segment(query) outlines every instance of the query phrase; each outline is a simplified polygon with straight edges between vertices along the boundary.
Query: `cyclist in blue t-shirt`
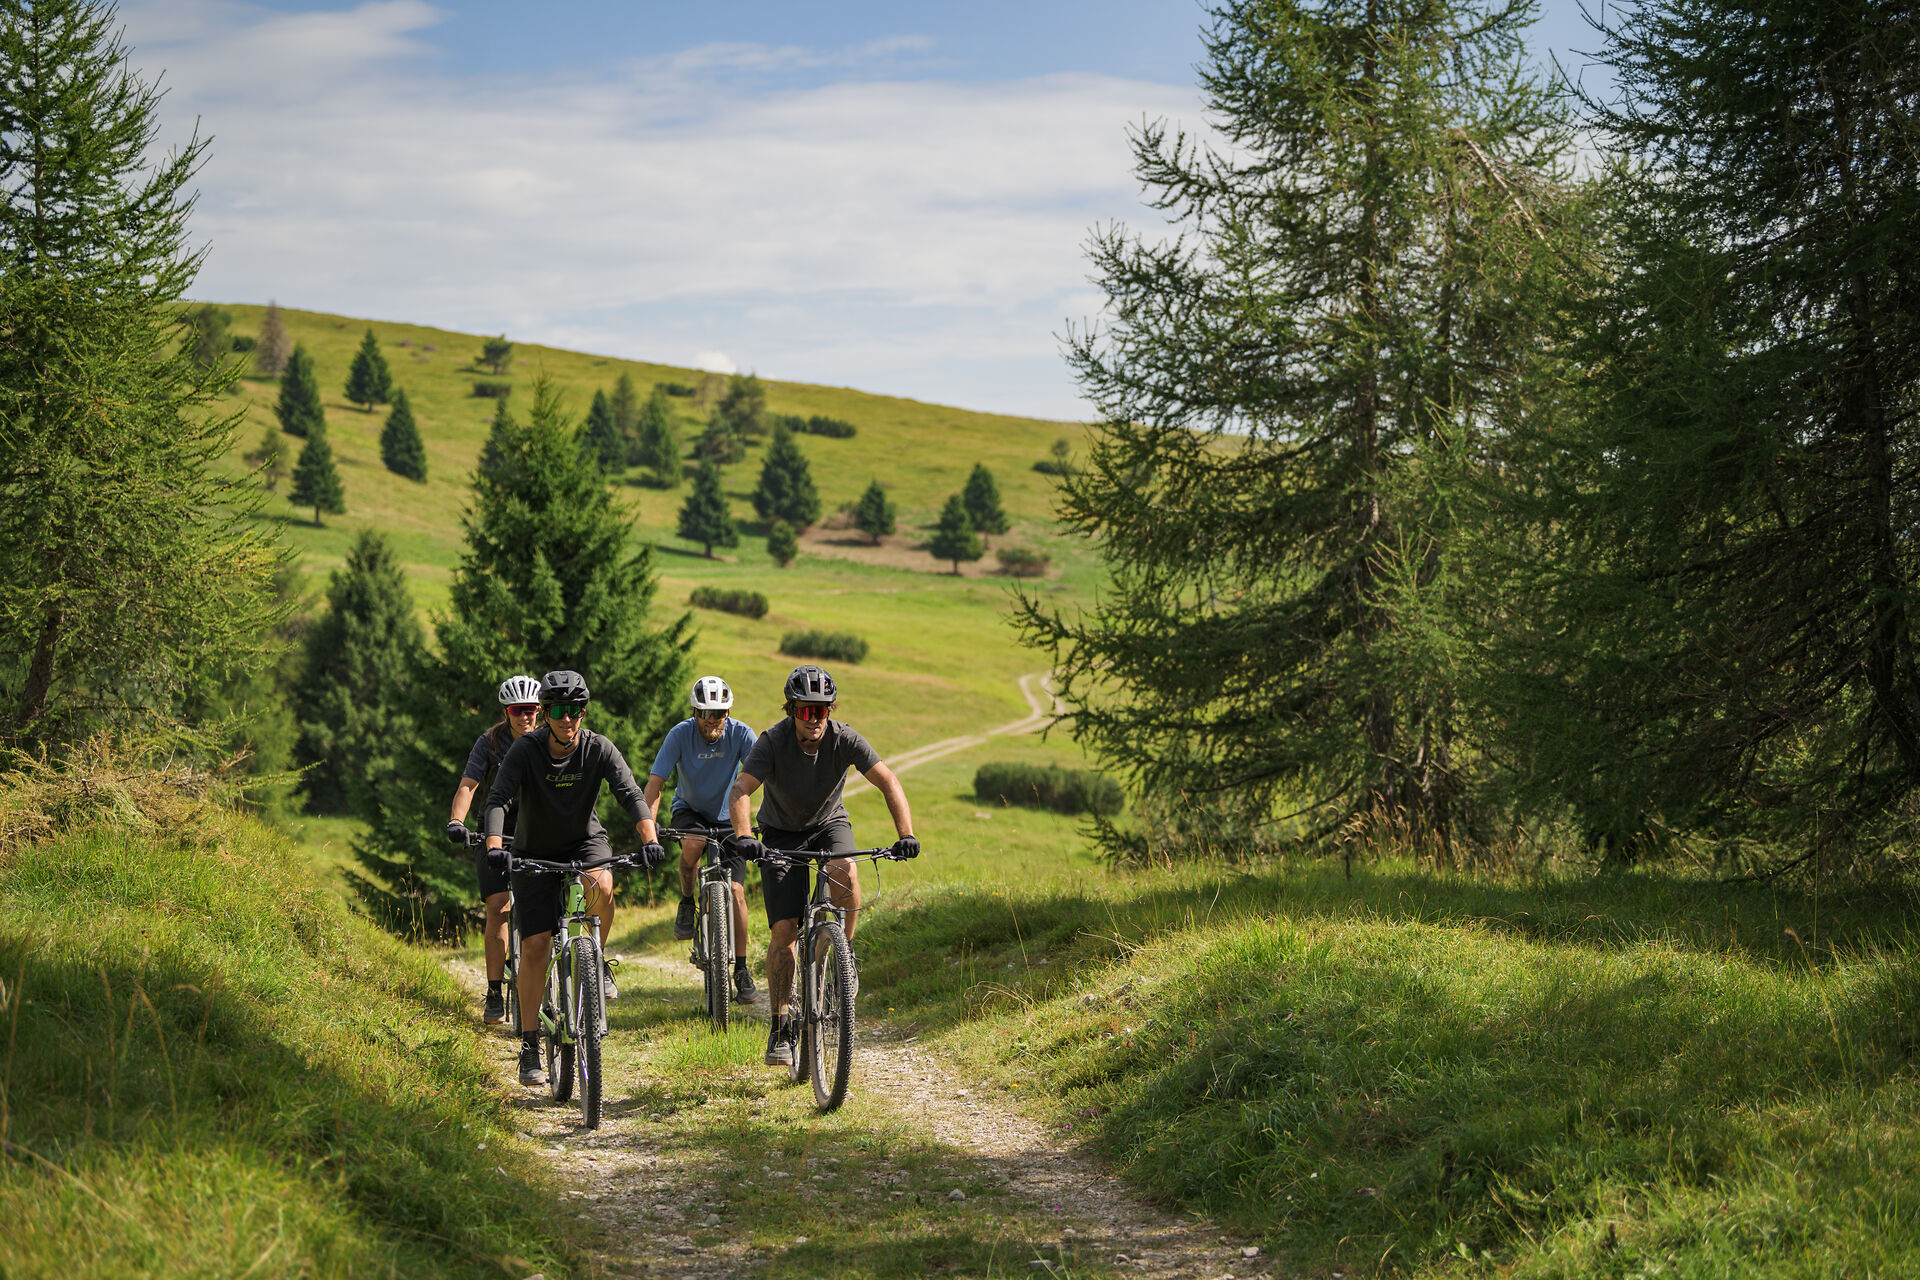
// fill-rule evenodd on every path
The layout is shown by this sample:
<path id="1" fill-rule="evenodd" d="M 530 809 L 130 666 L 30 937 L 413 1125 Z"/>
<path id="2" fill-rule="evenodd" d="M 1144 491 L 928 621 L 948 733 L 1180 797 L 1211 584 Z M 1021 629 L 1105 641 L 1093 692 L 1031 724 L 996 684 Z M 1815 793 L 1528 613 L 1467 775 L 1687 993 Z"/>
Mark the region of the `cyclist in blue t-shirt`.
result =
<path id="1" fill-rule="evenodd" d="M 727 827 L 727 799 L 736 774 L 756 742 L 753 729 L 729 716 L 734 697 L 724 679 L 705 675 L 694 682 L 689 699 L 696 715 L 675 725 L 665 737 L 645 782 L 645 799 L 656 816 L 659 798 L 669 778 L 679 773 L 668 825 L 677 828 L 696 826 Z M 733 973 L 737 1001 L 745 1003 L 756 995 L 747 960 L 748 949 L 744 859 L 727 860 L 732 883 L 735 955 Z M 694 894 L 698 868 L 706 841 L 698 836 L 682 840 L 680 865 L 681 897 L 675 923 L 675 938 L 686 941 L 694 936 L 697 912 Z"/>

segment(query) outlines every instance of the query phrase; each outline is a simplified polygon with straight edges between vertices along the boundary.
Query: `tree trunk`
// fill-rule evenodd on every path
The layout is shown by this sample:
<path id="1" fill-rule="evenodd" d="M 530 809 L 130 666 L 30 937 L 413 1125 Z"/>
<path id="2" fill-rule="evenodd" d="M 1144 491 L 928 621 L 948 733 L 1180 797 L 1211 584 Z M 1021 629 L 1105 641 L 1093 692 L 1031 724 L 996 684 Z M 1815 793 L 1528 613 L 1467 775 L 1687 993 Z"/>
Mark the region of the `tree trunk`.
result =
<path id="1" fill-rule="evenodd" d="M 39 633 L 23 693 L 23 711 L 22 722 L 29 724 L 44 714 L 54 678 L 56 653 L 63 626 L 63 611 L 56 605 L 49 609 Z"/>

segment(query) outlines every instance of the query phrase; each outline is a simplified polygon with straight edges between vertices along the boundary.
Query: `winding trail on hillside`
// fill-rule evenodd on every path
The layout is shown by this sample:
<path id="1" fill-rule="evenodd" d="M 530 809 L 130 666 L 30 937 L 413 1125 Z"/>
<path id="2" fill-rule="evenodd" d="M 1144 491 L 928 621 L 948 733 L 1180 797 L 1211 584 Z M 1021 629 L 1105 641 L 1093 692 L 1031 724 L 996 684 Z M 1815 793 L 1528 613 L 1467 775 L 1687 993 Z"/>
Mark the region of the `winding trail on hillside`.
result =
<path id="1" fill-rule="evenodd" d="M 1019 676 L 1017 684 L 1031 711 L 1025 717 L 979 734 L 959 736 L 924 745 L 883 760 L 895 774 L 987 742 L 992 738 L 1025 734 L 1044 728 L 1062 713 L 1062 704 L 1050 685 L 1050 672 Z M 842 797 L 851 797 L 874 788 L 863 777 L 849 778 Z"/>

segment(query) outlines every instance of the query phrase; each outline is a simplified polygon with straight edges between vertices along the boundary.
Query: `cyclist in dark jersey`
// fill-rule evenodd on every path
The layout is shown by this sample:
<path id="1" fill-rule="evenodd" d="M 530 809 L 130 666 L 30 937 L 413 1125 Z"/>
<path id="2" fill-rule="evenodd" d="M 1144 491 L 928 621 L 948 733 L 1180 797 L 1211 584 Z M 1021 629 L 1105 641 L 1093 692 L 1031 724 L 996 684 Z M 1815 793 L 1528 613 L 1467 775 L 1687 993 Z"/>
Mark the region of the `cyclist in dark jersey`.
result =
<path id="1" fill-rule="evenodd" d="M 512 742 L 533 728 L 538 708 L 540 683 L 527 675 L 516 675 L 502 682 L 497 692 L 502 718 L 475 740 L 454 795 L 446 830 L 448 838 L 458 845 L 467 842 L 465 822 L 477 791 L 483 797 L 489 792 L 498 764 Z M 506 872 L 491 869 L 483 850 L 472 851 L 478 889 L 486 912 L 483 932 L 487 985 L 482 1017 L 489 1026 L 505 1021 L 503 978 L 508 936 L 509 881 Z"/>
<path id="2" fill-rule="evenodd" d="M 603 951 L 613 923 L 612 847 L 594 811 L 603 781 L 634 820 L 643 842 L 638 861 L 649 868 L 666 860 L 645 796 L 615 744 L 583 727 L 590 692 L 578 672 L 548 671 L 541 683 L 542 724 L 512 744 L 501 763 L 488 798 L 485 819 L 487 857 L 497 870 L 509 865 L 503 839 L 507 810 L 518 799 L 513 855 L 537 860 L 588 863 L 588 910 L 597 915 Z M 522 1013 L 521 1083 L 531 1085 L 547 1083 L 538 1047 L 538 1017 L 553 932 L 557 928 L 567 892 L 566 876 L 529 870 L 513 872 L 512 886 L 521 932 L 520 1002 Z M 608 998 L 617 997 L 609 968 L 602 976 Z"/>
<path id="3" fill-rule="evenodd" d="M 881 792 L 897 831 L 896 855 L 910 859 L 920 853 L 908 802 L 898 778 L 860 733 L 829 717 L 837 705 L 836 685 L 825 669 L 809 664 L 793 669 L 784 687 L 787 717 L 760 734 L 731 790 L 728 815 L 734 832 L 727 849 L 748 857 L 762 856 L 767 848 L 850 852 L 857 847 L 841 796 L 848 768 L 855 769 Z M 796 1036 L 790 1007 L 800 922 L 809 896 L 808 864 L 800 863 L 782 871 L 763 866 L 763 891 L 770 930 L 767 970 L 768 997 L 773 1016 L 766 1058 L 768 1065 L 791 1065 Z M 850 860 L 824 865 L 831 901 L 846 912 L 845 931 L 851 943 L 860 906 L 857 868 Z M 764 785 L 766 790 L 758 816 L 762 839 L 753 839 L 749 797 Z"/>

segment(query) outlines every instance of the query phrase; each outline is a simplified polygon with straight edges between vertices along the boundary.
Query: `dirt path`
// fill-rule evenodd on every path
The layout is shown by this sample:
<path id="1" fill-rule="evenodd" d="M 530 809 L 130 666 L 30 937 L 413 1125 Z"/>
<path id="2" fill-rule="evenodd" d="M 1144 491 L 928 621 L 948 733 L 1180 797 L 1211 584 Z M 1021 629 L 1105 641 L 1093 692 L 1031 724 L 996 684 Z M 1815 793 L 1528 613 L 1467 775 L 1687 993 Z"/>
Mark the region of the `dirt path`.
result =
<path id="1" fill-rule="evenodd" d="M 966 735 L 939 741 L 919 747 L 883 761 L 897 774 L 929 762 L 983 743 L 994 737 L 1031 733 L 1045 727 L 1059 711 L 1061 705 L 1049 686 L 1047 673 L 1036 673 L 1019 677 L 1018 686 L 1031 709 L 1028 716 L 977 735 Z M 853 796 L 873 788 L 865 779 L 855 776 L 847 781 L 842 796 Z"/>
<path id="2" fill-rule="evenodd" d="M 685 945 L 663 940 L 627 954 L 619 970 L 623 997 L 610 1006 L 604 1125 L 594 1133 L 580 1129 L 578 1107 L 552 1102 L 545 1089 L 522 1089 L 514 1074 L 515 1044 L 503 1034 L 488 1037 L 503 1089 L 513 1098 L 520 1132 L 548 1151 L 584 1248 L 604 1276 L 962 1276 L 1053 1275 L 1211 1278 L 1271 1274 L 1271 1265 L 1205 1223 L 1172 1217 L 1138 1199 L 1087 1155 L 936 1059 L 928 1048 L 863 1022 L 849 1102 L 830 1117 L 815 1112 L 810 1091 L 760 1063 L 765 1041 L 764 1000 L 724 1036 L 709 1031 L 700 1010 L 698 975 L 684 960 Z M 455 972 L 478 994 L 480 973 L 461 963 Z M 882 1008 L 882 993 L 867 991 L 862 1004 Z"/>

